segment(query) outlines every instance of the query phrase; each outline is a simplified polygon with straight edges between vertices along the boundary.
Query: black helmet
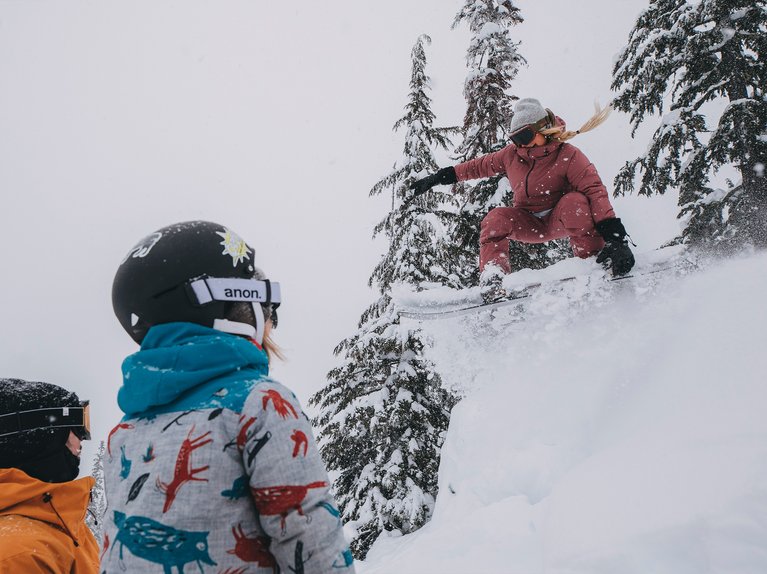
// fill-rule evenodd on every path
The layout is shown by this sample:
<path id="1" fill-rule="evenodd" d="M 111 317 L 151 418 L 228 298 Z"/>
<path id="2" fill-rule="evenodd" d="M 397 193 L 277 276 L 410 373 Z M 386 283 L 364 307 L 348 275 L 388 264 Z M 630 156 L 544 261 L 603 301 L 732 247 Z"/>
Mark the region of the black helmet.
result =
<path id="1" fill-rule="evenodd" d="M 167 226 L 149 235 L 132 248 L 119 266 L 113 283 L 112 298 L 114 311 L 122 326 L 135 341 L 141 343 L 150 326 L 172 322 L 190 322 L 252 336 L 261 344 L 264 318 L 280 303 L 279 284 L 270 282 L 254 264 L 255 251 L 235 233 L 225 226 L 205 221 L 190 221 Z M 238 301 L 252 303 L 256 317 L 253 333 L 241 331 L 242 323 L 228 322 L 228 316 Z"/>

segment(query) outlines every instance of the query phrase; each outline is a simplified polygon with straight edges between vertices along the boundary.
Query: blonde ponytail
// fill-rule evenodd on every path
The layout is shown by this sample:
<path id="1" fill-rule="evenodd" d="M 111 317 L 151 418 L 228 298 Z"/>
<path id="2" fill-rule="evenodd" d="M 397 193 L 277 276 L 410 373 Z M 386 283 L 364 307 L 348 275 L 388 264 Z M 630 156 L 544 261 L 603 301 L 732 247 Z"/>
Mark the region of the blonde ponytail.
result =
<path id="1" fill-rule="evenodd" d="M 573 131 L 566 130 L 566 128 L 562 126 L 545 129 L 540 132 L 548 138 L 563 142 L 573 138 L 578 134 L 590 131 L 594 129 L 606 121 L 612 110 L 612 105 L 609 105 L 604 108 L 600 108 L 598 102 L 595 102 L 595 111 L 594 115 L 582 125 L 580 129 Z"/>
<path id="2" fill-rule="evenodd" d="M 262 346 L 268 357 L 270 361 L 274 358 L 276 358 L 282 361 L 286 361 L 286 358 L 284 352 L 280 346 L 275 343 L 271 336 L 271 333 L 267 334 L 264 337 Z"/>

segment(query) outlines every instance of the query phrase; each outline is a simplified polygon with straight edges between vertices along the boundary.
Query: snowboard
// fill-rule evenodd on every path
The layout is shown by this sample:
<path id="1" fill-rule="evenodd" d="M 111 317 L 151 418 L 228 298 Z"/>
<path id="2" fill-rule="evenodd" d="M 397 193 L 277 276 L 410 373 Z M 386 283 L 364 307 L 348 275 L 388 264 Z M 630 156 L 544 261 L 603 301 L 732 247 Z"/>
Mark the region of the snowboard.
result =
<path id="1" fill-rule="evenodd" d="M 628 274 L 615 277 L 604 271 L 596 275 L 573 275 L 560 278 L 533 282 L 507 289 L 507 296 L 495 301 L 484 303 L 478 287 L 453 292 L 451 297 L 444 294 L 435 300 L 429 300 L 426 296 L 422 302 L 412 300 L 398 306 L 399 317 L 421 321 L 451 318 L 514 305 L 520 305 L 530 298 L 541 288 L 552 290 L 567 283 L 579 280 L 607 284 L 619 282 L 629 282 L 639 277 L 656 274 L 686 272 L 697 266 L 689 259 L 676 259 L 671 261 L 661 261 L 637 267 Z"/>

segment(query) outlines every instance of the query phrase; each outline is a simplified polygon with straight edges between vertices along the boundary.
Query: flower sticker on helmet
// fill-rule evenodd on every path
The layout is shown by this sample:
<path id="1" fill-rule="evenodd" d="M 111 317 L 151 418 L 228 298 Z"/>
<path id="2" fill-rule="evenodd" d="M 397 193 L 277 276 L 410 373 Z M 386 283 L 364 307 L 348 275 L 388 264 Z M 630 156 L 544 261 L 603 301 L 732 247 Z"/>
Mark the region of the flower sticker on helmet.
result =
<path id="1" fill-rule="evenodd" d="M 230 255 L 233 260 L 233 267 L 236 267 L 240 261 L 249 259 L 250 250 L 244 240 L 235 233 L 226 228 L 225 228 L 223 232 L 215 232 L 224 239 L 220 244 L 224 247 L 222 255 Z"/>

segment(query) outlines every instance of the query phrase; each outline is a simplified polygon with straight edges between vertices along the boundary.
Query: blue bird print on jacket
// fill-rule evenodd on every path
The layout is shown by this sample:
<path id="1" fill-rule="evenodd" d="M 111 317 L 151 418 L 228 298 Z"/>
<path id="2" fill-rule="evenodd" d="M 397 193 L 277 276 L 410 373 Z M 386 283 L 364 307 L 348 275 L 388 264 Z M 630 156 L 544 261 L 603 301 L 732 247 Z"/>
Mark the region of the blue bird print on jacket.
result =
<path id="1" fill-rule="evenodd" d="M 125 451 L 125 446 L 121 446 L 121 470 L 120 475 L 121 479 L 125 480 L 129 476 L 131 469 L 132 461 L 127 458 Z"/>

